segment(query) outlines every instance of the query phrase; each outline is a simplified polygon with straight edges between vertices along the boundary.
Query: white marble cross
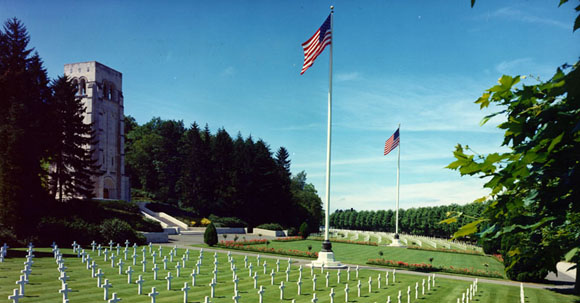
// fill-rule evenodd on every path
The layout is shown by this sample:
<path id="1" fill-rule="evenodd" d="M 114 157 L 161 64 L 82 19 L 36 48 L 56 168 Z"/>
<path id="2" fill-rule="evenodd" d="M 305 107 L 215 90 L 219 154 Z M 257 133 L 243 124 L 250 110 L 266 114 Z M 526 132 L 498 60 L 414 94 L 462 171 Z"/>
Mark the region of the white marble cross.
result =
<path id="1" fill-rule="evenodd" d="M 334 297 L 335 295 L 334 288 L 331 288 L 330 294 L 329 295 L 330 299 L 330 303 L 334 303 Z"/>
<path id="2" fill-rule="evenodd" d="M 171 290 L 171 282 L 173 278 L 172 274 L 170 273 L 172 272 L 168 272 L 166 277 L 165 278 L 167 281 L 167 290 Z"/>
<path id="3" fill-rule="evenodd" d="M 279 287 L 280 291 L 280 300 L 283 300 L 284 298 L 284 287 L 285 289 L 284 283 L 282 280 L 281 283 Z"/>
<path id="4" fill-rule="evenodd" d="M 109 244 L 110 247 L 109 250 L 113 250 L 112 249 L 114 243 L 111 239 L 108 244 Z"/>
<path id="5" fill-rule="evenodd" d="M 145 259 L 144 258 L 141 262 L 142 266 L 142 272 L 145 273 L 147 269 L 146 264 L 147 264 L 147 260 Z"/>
<path id="6" fill-rule="evenodd" d="M 245 268 L 249 267 L 248 266 L 248 259 L 247 254 L 244 258 Z"/>
<path id="7" fill-rule="evenodd" d="M 167 265 L 168 259 L 167 261 L 167 256 L 164 256 L 162 261 L 163 263 L 163 269 L 166 270 L 167 270 Z"/>
<path id="8" fill-rule="evenodd" d="M 357 265 L 355 269 L 356 273 L 356 277 L 358 280 L 359 276 L 359 265 Z"/>
<path id="9" fill-rule="evenodd" d="M 316 283 L 317 279 L 315 274 L 312 279 L 313 285 L 313 291 L 316 291 Z"/>
<path id="10" fill-rule="evenodd" d="M 267 274 L 267 263 L 265 260 L 263 263 L 263 271 L 264 275 Z"/>
<path id="11" fill-rule="evenodd" d="M 154 250 L 153 253 L 151 255 L 152 259 L 152 263 L 156 263 L 156 260 L 157 254 Z"/>
<path id="12" fill-rule="evenodd" d="M 13 295 L 9 296 L 8 297 L 9 300 L 12 300 L 12 303 L 18 303 L 19 299 L 25 297 L 22 295 L 20 295 L 18 289 L 14 289 L 13 291 Z"/>
<path id="13" fill-rule="evenodd" d="M 108 279 L 105 279 L 104 283 L 100 287 L 104 289 L 104 300 L 107 301 L 108 299 L 108 291 L 111 286 L 112 288 L 112 284 L 110 284 Z"/>
<path id="14" fill-rule="evenodd" d="M 97 248 L 98 254 L 98 256 L 101 256 L 102 247 L 101 244 L 98 244 Z"/>
<path id="15" fill-rule="evenodd" d="M 234 296 L 232 298 L 234 301 L 234 303 L 238 303 L 240 298 L 242 297 L 240 296 L 238 291 L 236 291 Z"/>
<path id="16" fill-rule="evenodd" d="M 181 263 L 178 262 L 175 266 L 176 270 L 176 277 L 180 277 L 180 273 L 181 269 L 182 268 Z"/>
<path id="17" fill-rule="evenodd" d="M 66 284 L 67 282 L 67 281 L 70 277 L 66 275 L 66 272 L 61 272 L 60 277 L 58 279 L 63 283 L 61 284 Z"/>
<path id="18" fill-rule="evenodd" d="M 117 264 L 119 269 L 119 274 L 120 276 L 123 272 L 123 267 L 125 263 L 124 263 L 122 259 L 120 259 Z"/>
<path id="19" fill-rule="evenodd" d="M 237 276 L 235 276 L 233 280 L 232 280 L 234 284 L 234 291 L 237 291 L 238 287 L 238 284 L 239 280 Z"/>
<path id="20" fill-rule="evenodd" d="M 396 269 L 393 269 L 393 282 L 395 285 L 396 281 Z"/>
<path id="21" fill-rule="evenodd" d="M 361 282 L 359 279 L 357 285 L 358 297 L 361 297 Z"/>
<path id="22" fill-rule="evenodd" d="M 108 257 L 109 251 L 106 247 L 103 252 L 104 258 L 104 262 L 107 262 L 108 261 Z"/>
<path id="23" fill-rule="evenodd" d="M 301 295 L 301 291 L 302 281 L 299 279 L 297 282 L 298 289 L 297 292 L 298 290 L 298 295 Z"/>
<path id="24" fill-rule="evenodd" d="M 347 281 L 350 281 L 350 267 L 351 266 L 347 267 Z"/>
<path id="25" fill-rule="evenodd" d="M 107 301 L 109 303 L 117 303 L 122 300 L 116 296 L 118 295 L 115 293 L 113 293 L 112 298 Z"/>
<path id="26" fill-rule="evenodd" d="M 401 290 L 399 290 L 398 293 L 398 298 L 397 296 L 398 300 L 398 303 L 401 303 L 401 299 L 402 293 L 401 295 Z"/>
<path id="27" fill-rule="evenodd" d="M 279 272 L 280 259 L 277 259 L 276 264 L 276 272 Z"/>
<path id="28" fill-rule="evenodd" d="M 126 273 L 128 277 L 127 282 L 129 284 L 131 284 L 132 277 L 132 273 L 134 272 L 131 266 L 128 266 L 128 269 L 124 272 Z"/>
<path id="29" fill-rule="evenodd" d="M 271 285 L 274 285 L 274 281 L 275 275 L 274 269 L 272 269 L 272 271 L 270 275 L 271 277 Z"/>
<path id="30" fill-rule="evenodd" d="M 184 282 L 184 287 L 180 290 L 184 292 L 184 303 L 187 303 L 188 297 L 188 292 L 191 288 L 189 287 L 187 282 Z"/>
<path id="31" fill-rule="evenodd" d="M 69 286 L 66 284 L 65 283 L 59 291 L 63 296 L 63 301 L 68 299 L 68 293 L 71 292 L 71 289 L 67 287 Z"/>
<path id="32" fill-rule="evenodd" d="M 91 270 L 91 277 L 94 278 L 95 278 L 95 273 L 97 266 L 95 262 L 96 261 L 92 261 L 90 266 L 89 267 Z"/>
<path id="33" fill-rule="evenodd" d="M 150 242 L 148 243 L 149 253 L 153 252 L 152 251 L 152 243 Z"/>
<path id="34" fill-rule="evenodd" d="M 349 286 L 347 283 L 345 286 L 344 292 L 345 290 L 345 302 L 348 302 L 349 298 L 348 296 L 349 294 Z"/>
<path id="35" fill-rule="evenodd" d="M 23 296 L 25 295 L 25 289 L 24 285 L 29 283 L 27 279 L 25 279 L 24 275 L 20 275 L 20 278 L 15 284 L 19 285 L 19 294 Z"/>
<path id="36" fill-rule="evenodd" d="M 315 292 L 314 294 L 313 292 L 313 297 L 311 301 L 313 303 L 317 303 L 318 299 Z"/>
<path id="37" fill-rule="evenodd" d="M 138 280 L 136 280 L 136 284 L 138 284 L 138 295 L 141 295 L 142 293 L 142 288 L 143 284 L 145 281 L 142 277 L 142 275 L 139 275 Z"/>
<path id="38" fill-rule="evenodd" d="M 369 293 L 373 292 L 372 291 L 372 277 L 369 276 L 368 285 Z"/>
<path id="39" fill-rule="evenodd" d="M 435 287 L 435 274 L 433 274 L 432 277 L 432 286 Z"/>
<path id="40" fill-rule="evenodd" d="M 411 301 L 411 288 L 412 287 L 408 286 L 407 293 L 407 303 L 410 303 Z"/>
<path id="41" fill-rule="evenodd" d="M 156 302 L 156 298 L 159 294 L 160 293 L 156 291 L 155 287 L 152 287 L 150 294 L 149 292 L 148 295 L 150 298 L 151 296 L 151 303 L 155 303 Z"/>
<path id="42" fill-rule="evenodd" d="M 289 282 L 290 266 L 286 269 L 285 273 L 286 275 L 286 282 Z"/>
<path id="43" fill-rule="evenodd" d="M 104 274 L 100 268 L 99 267 L 98 272 L 95 276 L 97 277 L 97 287 L 99 287 L 100 288 L 102 284 L 102 278 L 104 275 Z"/>
<path id="44" fill-rule="evenodd" d="M 153 279 L 156 280 L 158 279 L 158 272 L 159 268 L 157 264 L 154 264 L 153 269 L 152 267 L 153 275 Z"/>
<path id="45" fill-rule="evenodd" d="M 252 277 L 252 272 L 253 266 L 251 262 L 248 267 L 249 271 L 249 277 Z"/>
<path id="46" fill-rule="evenodd" d="M 192 286 L 196 286 L 196 277 L 197 273 L 195 269 L 193 269 L 191 274 L 190 275 L 192 278 Z"/>
<path id="47" fill-rule="evenodd" d="M 211 288 L 210 297 L 213 298 L 215 297 L 215 286 L 218 284 L 214 281 L 216 280 L 212 280 L 210 284 L 209 285 Z"/>
<path id="48" fill-rule="evenodd" d="M 124 244 L 125 244 L 125 248 L 128 248 L 130 243 L 129 240 L 126 240 Z"/>
<path id="49" fill-rule="evenodd" d="M 341 271 L 342 270 L 338 269 L 337 274 L 337 284 L 340 284 L 341 276 Z"/>
<path id="50" fill-rule="evenodd" d="M 420 283 L 416 282 L 415 289 L 415 299 L 418 299 L 418 288 L 419 284 Z"/>
<path id="51" fill-rule="evenodd" d="M 257 260 L 257 266 L 260 266 L 260 255 L 258 254 L 256 258 Z"/>
<path id="52" fill-rule="evenodd" d="M 120 253 L 120 245 L 121 244 L 117 243 L 116 248 L 116 254 L 119 255 Z"/>
<path id="53" fill-rule="evenodd" d="M 326 282 L 326 286 L 328 289 L 329 283 L 329 272 L 327 271 L 325 276 Z"/>
<path id="54" fill-rule="evenodd" d="M 133 253 L 131 257 L 132 257 L 132 261 L 134 261 L 131 263 L 135 266 L 137 263 L 136 264 L 137 260 L 137 256 L 136 253 Z"/>
<path id="55" fill-rule="evenodd" d="M 422 295 L 425 295 L 425 279 L 422 279 Z"/>
<path id="56" fill-rule="evenodd" d="M 256 273 L 255 271 L 253 277 L 254 285 L 254 289 L 257 289 L 258 277 L 257 271 Z"/>
<path id="57" fill-rule="evenodd" d="M 264 290 L 263 286 L 260 286 L 260 288 L 258 292 L 259 298 L 259 303 L 263 303 L 263 295 L 265 291 Z"/>

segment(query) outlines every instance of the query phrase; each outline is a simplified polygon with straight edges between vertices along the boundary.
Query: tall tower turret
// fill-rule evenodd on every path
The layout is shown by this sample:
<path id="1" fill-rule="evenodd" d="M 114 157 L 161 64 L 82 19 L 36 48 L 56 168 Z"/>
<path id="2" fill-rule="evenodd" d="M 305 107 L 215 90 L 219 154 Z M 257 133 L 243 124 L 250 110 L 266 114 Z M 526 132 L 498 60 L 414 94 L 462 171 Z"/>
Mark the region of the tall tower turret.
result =
<path id="1" fill-rule="evenodd" d="M 90 148 L 94 150 L 93 156 L 100 168 L 101 176 L 93 176 L 95 197 L 99 199 L 117 199 L 130 201 L 130 189 L 129 180 L 125 173 L 124 163 L 125 159 L 124 148 L 124 112 L 122 86 L 122 77 L 121 73 L 95 61 L 78 63 L 64 64 L 64 74 L 73 80 L 78 86 L 78 95 L 86 108 L 85 123 L 92 123 L 96 138 L 98 142 Z"/>

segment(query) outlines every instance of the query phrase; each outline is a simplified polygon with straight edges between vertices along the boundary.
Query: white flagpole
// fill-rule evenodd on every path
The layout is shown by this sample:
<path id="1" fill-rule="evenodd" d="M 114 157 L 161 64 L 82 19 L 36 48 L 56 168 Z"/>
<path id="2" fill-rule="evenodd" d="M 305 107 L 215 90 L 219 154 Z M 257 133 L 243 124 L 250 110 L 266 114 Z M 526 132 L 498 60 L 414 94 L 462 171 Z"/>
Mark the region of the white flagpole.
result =
<path id="1" fill-rule="evenodd" d="M 331 158 L 331 134 L 332 112 L 332 77 L 333 55 L 334 34 L 333 29 L 333 6 L 331 6 L 331 17 L 330 28 L 332 36 L 330 46 L 329 76 L 328 108 L 327 140 L 327 150 L 326 173 L 326 187 L 325 198 L 326 202 L 325 209 L 325 229 L 324 242 L 328 242 L 329 238 L 329 216 L 330 194 L 330 180 Z"/>
<path id="2" fill-rule="evenodd" d="M 398 226 L 399 206 L 400 186 L 400 152 L 401 148 L 400 137 L 400 122 L 398 128 L 399 136 L 398 153 L 398 157 L 397 176 L 397 191 L 396 210 L 396 230 L 395 234 L 398 235 Z"/>

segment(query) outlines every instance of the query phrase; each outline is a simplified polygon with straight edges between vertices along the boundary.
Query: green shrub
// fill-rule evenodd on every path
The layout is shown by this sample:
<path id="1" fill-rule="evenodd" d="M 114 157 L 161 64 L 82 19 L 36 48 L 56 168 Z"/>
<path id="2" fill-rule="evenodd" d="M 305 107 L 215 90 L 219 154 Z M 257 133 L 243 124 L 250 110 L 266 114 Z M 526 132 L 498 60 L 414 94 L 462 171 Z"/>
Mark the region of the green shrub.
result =
<path id="1" fill-rule="evenodd" d="M 210 223 L 206 228 L 204 234 L 204 243 L 205 243 L 210 246 L 213 246 L 217 244 L 218 242 L 217 230 L 216 229 L 213 223 Z"/>
<path id="2" fill-rule="evenodd" d="M 262 224 L 257 226 L 256 228 L 264 229 L 268 230 L 279 231 L 283 230 L 283 228 L 280 224 L 276 223 L 265 223 L 267 224 Z"/>
<path id="3" fill-rule="evenodd" d="M 304 239 L 306 239 L 309 235 L 309 228 L 307 223 L 305 222 L 303 222 L 300 226 L 299 231 L 299 235 Z"/>
<path id="4" fill-rule="evenodd" d="M 133 225 L 135 230 L 147 232 L 163 232 L 163 229 L 160 223 L 151 219 L 147 218 L 143 218 L 142 220 L 138 221 Z"/>
<path id="5" fill-rule="evenodd" d="M 294 227 L 290 227 L 288 230 L 288 236 L 297 236 L 298 234 L 298 232 L 296 228 Z"/>
<path id="6" fill-rule="evenodd" d="M 126 222 L 120 220 L 116 218 L 112 219 L 108 219 L 102 222 L 100 226 L 100 233 L 103 240 L 107 241 L 111 240 L 117 243 L 122 243 L 128 240 L 131 242 L 142 243 L 143 238 L 139 236 L 133 228 Z"/>
<path id="7" fill-rule="evenodd" d="M 90 223 L 78 217 L 67 218 L 49 217 L 43 217 L 37 226 L 38 241 L 34 244 L 45 246 L 51 244 L 53 241 L 62 247 L 67 247 L 74 241 L 80 244 L 86 245 L 92 242 L 93 240 L 98 242 L 102 240 L 98 225 Z"/>

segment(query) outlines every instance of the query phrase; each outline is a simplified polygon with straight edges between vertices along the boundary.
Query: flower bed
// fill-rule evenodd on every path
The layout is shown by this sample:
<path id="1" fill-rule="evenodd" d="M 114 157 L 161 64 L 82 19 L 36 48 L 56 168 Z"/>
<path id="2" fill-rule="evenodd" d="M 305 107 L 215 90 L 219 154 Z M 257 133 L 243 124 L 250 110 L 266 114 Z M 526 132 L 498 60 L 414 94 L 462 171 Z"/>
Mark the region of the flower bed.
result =
<path id="1" fill-rule="evenodd" d="M 377 242 L 365 241 L 360 241 L 346 240 L 335 238 L 331 238 L 330 240 L 331 242 L 340 243 L 356 244 L 361 245 L 378 246 L 378 244 Z M 319 240 L 321 241 L 325 239 L 321 237 L 311 237 L 308 239 L 313 240 Z"/>
<path id="2" fill-rule="evenodd" d="M 280 242 L 285 242 L 298 241 L 303 240 L 301 236 L 294 236 L 292 237 L 282 237 L 274 239 L 271 241 Z"/>
<path id="3" fill-rule="evenodd" d="M 267 244 L 267 239 L 256 239 L 254 240 L 233 241 L 220 241 L 219 245 L 260 245 Z"/>
<path id="4" fill-rule="evenodd" d="M 223 242 L 223 241 L 216 245 L 218 247 L 229 249 L 267 253 L 279 254 L 283 255 L 303 257 L 312 258 L 318 258 L 318 252 L 310 252 L 291 249 L 287 250 L 278 248 L 279 249 L 269 247 L 248 245 L 239 244 L 232 241 Z"/>
<path id="5" fill-rule="evenodd" d="M 410 264 L 405 262 L 381 259 L 369 259 L 366 264 L 385 266 L 393 267 L 404 268 L 416 271 L 437 272 L 443 272 L 461 274 L 480 276 L 486 277 L 499 278 L 505 278 L 500 272 L 496 271 L 491 272 L 482 270 L 475 270 L 472 268 L 457 268 L 452 266 L 446 267 L 442 266 L 434 267 L 430 264 Z"/>
<path id="6" fill-rule="evenodd" d="M 486 255 L 482 252 L 473 250 L 459 250 L 455 249 L 437 248 L 433 248 L 421 247 L 412 245 L 407 247 L 409 248 L 407 249 L 412 249 L 430 251 L 446 252 L 463 254 L 474 255 L 482 255 L 480 256 Z"/>

